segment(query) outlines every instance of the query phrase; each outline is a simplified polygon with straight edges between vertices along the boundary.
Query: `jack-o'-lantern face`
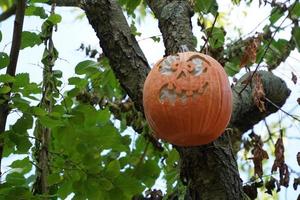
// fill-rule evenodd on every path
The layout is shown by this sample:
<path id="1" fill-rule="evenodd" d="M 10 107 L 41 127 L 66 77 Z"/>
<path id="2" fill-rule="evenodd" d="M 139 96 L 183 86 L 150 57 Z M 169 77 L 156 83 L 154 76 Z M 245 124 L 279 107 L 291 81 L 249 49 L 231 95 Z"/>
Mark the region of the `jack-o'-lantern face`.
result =
<path id="1" fill-rule="evenodd" d="M 203 94 L 208 86 L 208 82 L 202 81 L 201 79 L 201 75 L 207 72 L 207 67 L 203 65 L 203 62 L 208 62 L 202 58 L 198 56 L 193 56 L 187 60 L 182 56 L 175 55 L 173 56 L 169 56 L 160 63 L 158 69 L 161 74 L 163 79 L 165 79 L 166 82 L 162 87 L 160 91 L 160 99 L 163 103 L 163 101 L 168 101 L 172 104 L 175 104 L 176 99 L 180 99 L 182 103 L 186 103 L 188 98 L 194 98 L 194 99 Z"/>
<path id="2" fill-rule="evenodd" d="M 181 146 L 192 146 L 209 143 L 217 138 L 225 129 L 230 119 L 232 107 L 232 98 L 231 89 L 225 72 L 220 64 L 212 58 L 206 55 L 194 52 L 180 53 L 166 57 L 157 62 L 149 74 L 144 85 L 144 96 L 143 98 L 145 114 L 149 124 L 156 136 L 169 142 Z"/>

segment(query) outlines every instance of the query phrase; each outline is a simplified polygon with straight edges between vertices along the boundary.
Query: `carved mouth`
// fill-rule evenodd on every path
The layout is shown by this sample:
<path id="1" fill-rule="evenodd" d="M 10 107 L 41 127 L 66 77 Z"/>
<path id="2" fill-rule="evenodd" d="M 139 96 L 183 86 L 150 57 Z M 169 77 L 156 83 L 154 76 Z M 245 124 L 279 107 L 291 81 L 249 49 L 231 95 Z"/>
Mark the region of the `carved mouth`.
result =
<path id="1" fill-rule="evenodd" d="M 175 105 L 176 100 L 178 99 L 184 104 L 187 102 L 188 98 L 196 99 L 197 98 L 203 95 L 207 89 L 209 85 L 208 82 L 206 82 L 197 90 L 182 90 L 179 92 L 174 89 L 169 89 L 168 84 L 166 84 L 161 88 L 159 98 L 161 103 L 168 102 L 173 105 Z"/>

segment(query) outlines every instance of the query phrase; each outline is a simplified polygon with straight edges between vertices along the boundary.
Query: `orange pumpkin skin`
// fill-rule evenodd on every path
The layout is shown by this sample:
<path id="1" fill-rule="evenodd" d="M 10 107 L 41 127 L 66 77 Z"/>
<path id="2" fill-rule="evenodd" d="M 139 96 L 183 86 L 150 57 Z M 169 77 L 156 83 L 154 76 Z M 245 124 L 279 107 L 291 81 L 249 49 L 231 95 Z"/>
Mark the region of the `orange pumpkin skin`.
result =
<path id="1" fill-rule="evenodd" d="M 232 110 L 232 94 L 229 82 L 226 74 L 222 66 L 210 56 L 195 52 L 185 52 L 169 56 L 158 61 L 148 75 L 144 84 L 143 97 L 144 110 L 146 118 L 156 137 L 179 146 L 195 146 L 209 143 L 215 140 L 222 134 L 229 122 Z"/>

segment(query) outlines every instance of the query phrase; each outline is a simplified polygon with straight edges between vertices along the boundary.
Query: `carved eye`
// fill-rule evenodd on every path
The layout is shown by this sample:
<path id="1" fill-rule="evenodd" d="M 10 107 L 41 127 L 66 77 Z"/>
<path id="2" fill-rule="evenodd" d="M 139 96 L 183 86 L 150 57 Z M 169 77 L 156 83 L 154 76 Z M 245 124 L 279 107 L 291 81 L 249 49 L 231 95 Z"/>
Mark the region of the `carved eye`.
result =
<path id="1" fill-rule="evenodd" d="M 161 62 L 159 69 L 160 73 L 164 75 L 168 75 L 168 76 L 173 74 L 174 70 L 173 68 L 172 70 L 172 63 L 173 63 L 177 60 L 179 60 L 179 57 L 177 56 L 169 56 Z"/>
<path id="2" fill-rule="evenodd" d="M 192 63 L 195 65 L 194 70 L 192 73 L 194 74 L 192 75 L 198 76 L 203 73 L 204 69 L 203 65 L 203 61 L 199 58 L 194 58 L 193 60 L 192 58 Z"/>

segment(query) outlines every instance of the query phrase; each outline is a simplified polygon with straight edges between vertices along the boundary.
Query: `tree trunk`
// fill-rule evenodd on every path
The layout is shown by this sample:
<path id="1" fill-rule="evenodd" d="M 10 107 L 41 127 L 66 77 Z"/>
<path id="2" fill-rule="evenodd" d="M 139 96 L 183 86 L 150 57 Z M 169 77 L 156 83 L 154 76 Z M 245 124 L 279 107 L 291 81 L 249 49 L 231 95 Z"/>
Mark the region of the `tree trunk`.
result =
<path id="1" fill-rule="evenodd" d="M 123 87 L 134 101 L 138 109 L 142 112 L 142 93 L 143 83 L 149 70 L 147 62 L 136 40 L 132 34 L 120 7 L 115 0 L 99 0 L 96 2 L 83 4 L 83 7 L 90 22 L 100 40 L 100 44 L 105 55 L 109 58 L 111 66 L 120 82 Z M 181 176 L 182 180 L 187 186 L 187 192 L 186 199 L 190 200 L 209 199 L 247 199 L 242 188 L 242 181 L 240 178 L 236 161 L 232 148 L 229 134 L 226 133 L 213 143 L 197 147 L 186 148 L 180 147 L 176 147 L 180 155 L 181 171 Z M 190 18 L 193 14 L 190 5 L 185 1 L 175 1 L 163 0 L 159 1 L 147 0 L 148 5 L 152 10 L 159 21 L 159 26 L 162 33 L 166 50 L 166 56 L 179 51 L 181 45 L 187 46 L 190 50 L 194 50 L 195 44 Z M 234 120 L 231 121 L 231 125 L 241 128 L 243 114 L 247 114 L 249 110 L 245 109 L 243 111 L 244 106 L 249 106 L 252 110 L 255 106 L 252 99 L 252 90 L 250 86 L 243 92 L 242 96 L 234 95 L 234 104 L 235 108 L 233 112 Z M 276 85 L 276 84 L 283 85 L 286 95 L 279 98 L 282 105 L 285 101 L 289 92 L 284 83 L 278 78 L 271 78 L 275 83 L 269 83 Z M 258 113 L 253 122 L 261 119 L 272 111 L 265 113 Z M 275 90 L 274 90 L 267 95 L 274 96 Z M 270 78 L 276 76 L 269 74 Z M 272 112 L 278 110 L 273 108 Z"/>
<path id="2" fill-rule="evenodd" d="M 217 140 L 210 144 L 197 147 L 191 147 L 187 148 L 183 147 L 177 147 L 180 157 L 180 176 L 183 183 L 187 185 L 186 200 L 209 200 L 214 199 L 218 200 L 227 199 L 234 200 L 247 199 L 247 198 L 242 189 L 242 183 L 237 168 L 237 164 L 232 151 L 229 134 L 225 133 Z"/>

